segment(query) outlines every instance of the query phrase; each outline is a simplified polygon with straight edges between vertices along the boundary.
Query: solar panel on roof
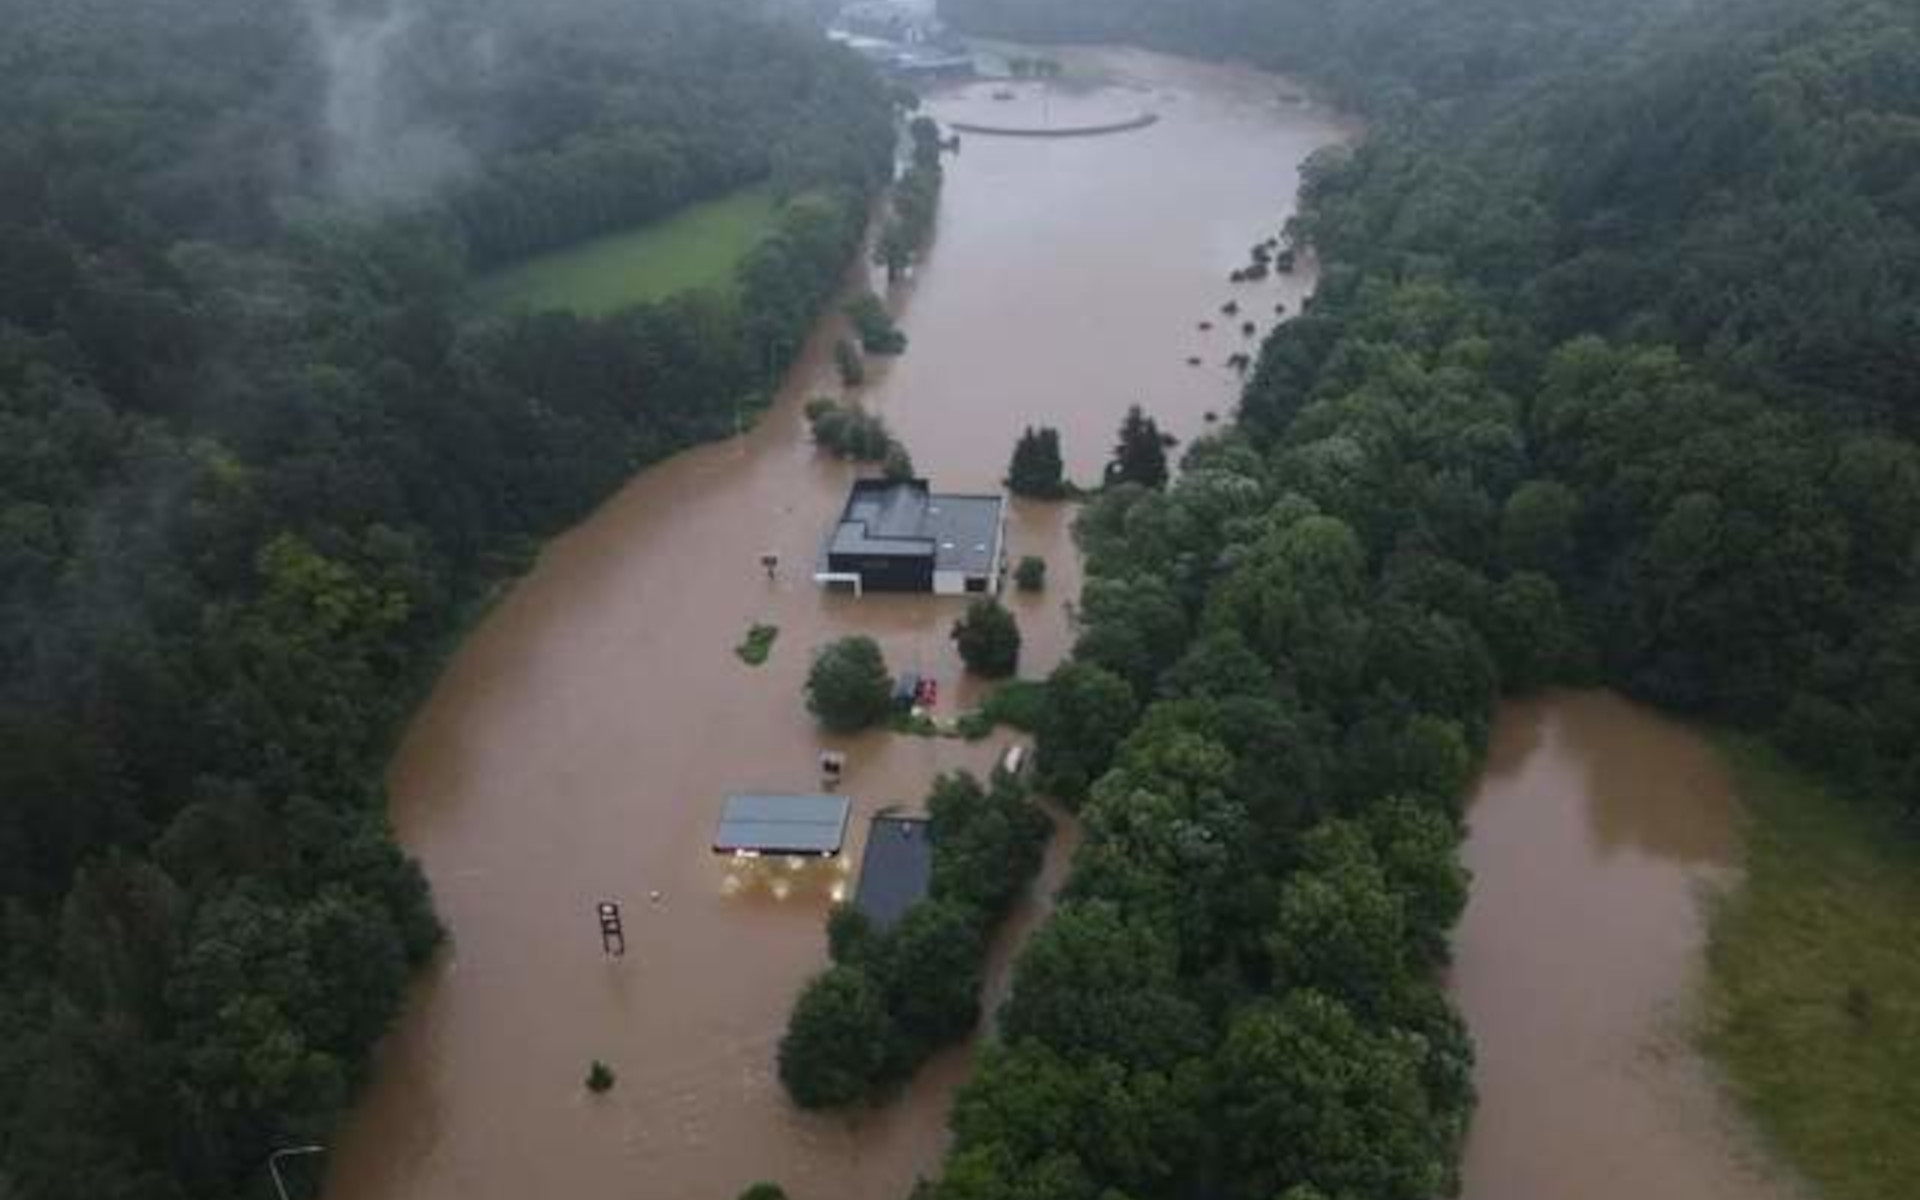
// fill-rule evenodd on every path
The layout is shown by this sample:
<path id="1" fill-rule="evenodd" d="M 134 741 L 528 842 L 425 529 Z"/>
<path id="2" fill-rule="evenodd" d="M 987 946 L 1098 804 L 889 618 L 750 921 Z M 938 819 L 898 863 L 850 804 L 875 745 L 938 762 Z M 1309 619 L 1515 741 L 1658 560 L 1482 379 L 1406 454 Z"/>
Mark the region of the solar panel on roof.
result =
<path id="1" fill-rule="evenodd" d="M 848 797 L 833 795 L 783 795 L 751 794 L 731 796 L 725 802 L 712 847 L 716 853 L 826 856 L 838 854 L 843 844 L 852 803 Z"/>

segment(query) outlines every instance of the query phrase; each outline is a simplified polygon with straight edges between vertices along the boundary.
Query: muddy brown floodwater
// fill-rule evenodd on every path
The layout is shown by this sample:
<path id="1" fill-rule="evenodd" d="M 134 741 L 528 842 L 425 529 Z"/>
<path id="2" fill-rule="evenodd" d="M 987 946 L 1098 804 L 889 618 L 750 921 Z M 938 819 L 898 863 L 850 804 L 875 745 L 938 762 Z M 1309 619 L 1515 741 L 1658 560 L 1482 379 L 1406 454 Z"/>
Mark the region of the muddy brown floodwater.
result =
<path id="1" fill-rule="evenodd" d="M 454 656 L 391 765 L 393 823 L 430 878 L 453 941 L 426 974 L 377 1060 L 374 1081 L 332 1149 L 326 1194 L 334 1200 L 727 1200 L 754 1179 L 778 1179 L 802 1199 L 899 1200 L 943 1152 L 947 1103 L 968 1069 L 968 1048 L 936 1059 L 895 1104 L 863 1117 L 801 1115 L 785 1101 L 774 1072 L 774 1049 L 795 992 L 824 963 L 823 912 L 847 878 L 828 869 L 785 882 L 734 874 L 706 850 L 720 801 L 730 790 L 811 790 L 821 740 L 800 705 L 800 687 L 812 647 L 853 631 L 876 635 L 892 663 L 941 678 L 944 716 L 969 697 L 947 637 L 956 600 L 822 596 L 805 575 L 852 474 L 810 447 L 798 409 L 808 394 L 832 391 L 825 336 L 816 338 L 778 405 L 747 436 L 689 452 L 643 474 L 585 523 L 553 543 Z M 1255 344 L 1217 310 L 1236 295 L 1264 332 L 1278 303 L 1295 311 L 1310 282 L 1301 276 L 1234 288 L 1225 277 L 1290 215 L 1301 160 L 1348 132 L 1324 112 L 1282 101 L 1278 79 L 1135 53 L 1087 52 L 1073 58 L 1106 74 L 1106 86 L 1073 93 L 1074 111 L 1159 112 L 1151 129 L 1071 141 L 969 137 L 950 162 L 930 261 L 892 296 L 912 347 L 863 389 L 940 489 L 994 490 L 1023 423 L 1060 427 L 1071 472 L 1093 479 L 1127 403 L 1141 402 L 1182 438 L 1229 414 L 1238 382 L 1223 360 Z M 868 814 L 889 803 L 918 803 L 936 770 L 987 767 L 1000 745 L 873 735 L 842 741 L 857 815 L 849 859 L 856 862 Z M 1020 506 L 1009 525 L 1011 554 L 1041 553 L 1053 568 L 1046 596 L 1011 598 L 1028 639 L 1022 672 L 1043 674 L 1070 643 L 1064 601 L 1079 590 L 1065 508 Z M 629 954 L 616 962 L 602 957 L 592 907 L 602 897 L 624 900 Z M 731 650 L 756 620 L 781 628 L 770 663 L 751 670 Z M 1010 949 L 1041 914 L 1043 899 L 1024 908 L 996 949 L 991 994 L 1001 994 Z M 933 98 L 932 112 L 977 112 L 997 102 L 978 87 Z M 592 1099 L 581 1083 L 595 1057 L 617 1069 L 618 1087 Z M 1063 869 L 1071 834 L 1056 839 L 1038 895 L 1045 897 Z M 774 550 L 786 566 L 770 584 L 756 560 Z"/>
<path id="2" fill-rule="evenodd" d="M 1480 1103 L 1466 1153 L 1464 1200 L 1621 1200 L 1624 1196 L 1684 1200 L 1785 1200 L 1798 1194 L 1765 1157 L 1721 1096 L 1709 1068 L 1693 1050 L 1690 1037 L 1706 939 L 1706 900 L 1734 868 L 1734 804 L 1730 781 L 1712 747 L 1685 726 L 1608 693 L 1557 693 L 1502 708 L 1486 768 L 1470 806 L 1466 861 L 1474 874 L 1470 901 L 1456 940 L 1452 987 L 1476 1039 Z"/>

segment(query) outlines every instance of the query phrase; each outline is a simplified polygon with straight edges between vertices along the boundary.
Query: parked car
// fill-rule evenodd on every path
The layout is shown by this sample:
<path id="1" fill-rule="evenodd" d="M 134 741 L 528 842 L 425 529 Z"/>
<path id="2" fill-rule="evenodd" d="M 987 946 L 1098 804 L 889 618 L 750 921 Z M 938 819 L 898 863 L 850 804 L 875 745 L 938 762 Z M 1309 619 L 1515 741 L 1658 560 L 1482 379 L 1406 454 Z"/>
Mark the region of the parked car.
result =
<path id="1" fill-rule="evenodd" d="M 904 672 L 896 677 L 892 697 L 893 706 L 899 711 L 907 711 L 918 705 L 922 686 L 922 678 L 917 672 Z"/>

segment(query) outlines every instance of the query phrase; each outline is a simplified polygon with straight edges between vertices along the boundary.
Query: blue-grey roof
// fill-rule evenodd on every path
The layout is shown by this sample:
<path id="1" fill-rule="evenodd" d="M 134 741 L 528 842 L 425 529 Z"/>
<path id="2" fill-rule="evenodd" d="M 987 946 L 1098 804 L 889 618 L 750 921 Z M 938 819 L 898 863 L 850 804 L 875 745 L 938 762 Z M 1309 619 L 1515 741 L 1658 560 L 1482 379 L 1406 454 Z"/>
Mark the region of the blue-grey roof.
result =
<path id="1" fill-rule="evenodd" d="M 852 803 L 848 797 L 835 795 L 788 795 L 754 794 L 728 797 L 712 845 L 716 853 L 750 851 L 768 854 L 833 855 L 841 851 Z"/>
<path id="2" fill-rule="evenodd" d="M 932 873 L 931 823 L 924 817 L 877 816 L 872 821 L 863 857 L 854 905 L 879 928 L 889 928 L 929 891 Z"/>
<path id="3" fill-rule="evenodd" d="M 893 483 L 864 479 L 854 485 L 840 520 L 826 545 L 830 555 L 933 557 L 936 570 L 985 575 L 993 570 L 1004 509 L 1004 498 L 997 495 L 932 494 L 923 480 Z"/>

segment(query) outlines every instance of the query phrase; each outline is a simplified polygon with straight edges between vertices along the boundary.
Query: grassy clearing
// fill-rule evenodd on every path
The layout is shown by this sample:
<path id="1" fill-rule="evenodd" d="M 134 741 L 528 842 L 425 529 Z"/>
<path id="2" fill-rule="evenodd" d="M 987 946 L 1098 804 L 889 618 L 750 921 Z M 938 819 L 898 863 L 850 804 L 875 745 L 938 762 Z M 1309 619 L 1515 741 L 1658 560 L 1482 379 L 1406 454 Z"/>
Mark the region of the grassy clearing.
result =
<path id="1" fill-rule="evenodd" d="M 769 657 L 779 631 L 777 626 L 757 623 L 752 626 L 743 640 L 735 648 L 735 653 L 742 661 L 751 666 L 762 666 Z"/>
<path id="2" fill-rule="evenodd" d="M 479 304 L 490 311 L 565 310 L 584 315 L 601 315 L 696 288 L 731 286 L 734 270 L 747 253 L 773 226 L 777 204 L 766 188 L 748 188 L 707 203 L 695 205 L 661 221 L 584 242 L 515 265 L 484 277 L 475 288 Z"/>
<path id="3" fill-rule="evenodd" d="M 1920 1193 L 1920 839 L 1890 812 L 1834 797 L 1764 748 L 1734 737 L 1721 741 L 1748 811 L 1746 880 L 1715 914 L 1710 955 L 1708 1050 L 1723 1064 L 1735 1093 L 1785 1159 L 1815 1183 L 1826 1200 L 1909 1200 Z"/>

